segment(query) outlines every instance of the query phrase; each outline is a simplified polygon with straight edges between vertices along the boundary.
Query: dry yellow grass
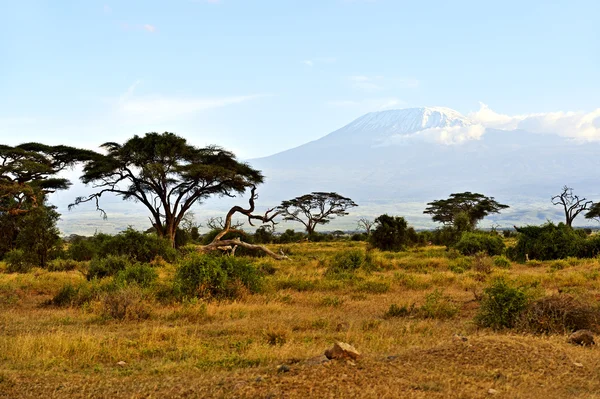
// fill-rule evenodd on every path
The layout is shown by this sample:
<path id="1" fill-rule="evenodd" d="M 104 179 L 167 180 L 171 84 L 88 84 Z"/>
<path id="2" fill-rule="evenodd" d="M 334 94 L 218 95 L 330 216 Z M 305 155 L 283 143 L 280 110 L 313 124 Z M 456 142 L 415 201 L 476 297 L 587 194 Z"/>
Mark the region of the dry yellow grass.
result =
<path id="1" fill-rule="evenodd" d="M 65 284 L 85 281 L 81 272 L 47 272 L 39 269 L 24 275 L 0 274 L 0 398 L 40 397 L 214 397 L 363 397 L 367 398 L 430 397 L 476 398 L 489 396 L 492 388 L 500 398 L 600 398 L 600 359 L 598 349 L 569 346 L 564 336 L 541 337 L 479 329 L 471 322 L 479 306 L 474 297 L 482 292 L 487 280 L 499 275 L 536 286 L 541 293 L 572 292 L 596 299 L 600 294 L 600 264 L 595 260 L 571 261 L 561 270 L 553 270 L 550 262 L 533 267 L 514 263 L 510 270 L 494 268 L 489 276 L 471 271 L 456 273 L 448 270 L 455 260 L 448 258 L 443 248 L 428 248 L 396 254 L 373 252 L 373 262 L 381 266 L 381 271 L 360 274 L 358 279 L 336 279 L 323 276 L 329 260 L 340 252 L 363 247 L 361 243 L 307 243 L 287 245 L 292 260 L 279 262 L 264 258 L 257 262 L 270 263 L 279 270 L 268 278 L 264 293 L 247 296 L 237 302 L 190 302 L 167 305 L 151 303 L 151 317 L 142 321 L 117 321 L 100 317 L 98 302 L 79 308 L 55 308 L 41 305 Z M 432 291 L 439 290 L 460 311 L 452 318 L 384 317 L 391 304 L 421 306 Z M 364 356 L 353 365 L 341 361 L 313 366 L 304 361 L 321 354 L 336 340 L 352 343 Z M 160 278 L 164 283 L 173 277 L 174 267 L 167 265 L 160 268 Z M 276 365 L 290 364 L 290 372 L 277 373 Z M 469 338 L 465 343 L 452 338 L 456 332 Z"/>

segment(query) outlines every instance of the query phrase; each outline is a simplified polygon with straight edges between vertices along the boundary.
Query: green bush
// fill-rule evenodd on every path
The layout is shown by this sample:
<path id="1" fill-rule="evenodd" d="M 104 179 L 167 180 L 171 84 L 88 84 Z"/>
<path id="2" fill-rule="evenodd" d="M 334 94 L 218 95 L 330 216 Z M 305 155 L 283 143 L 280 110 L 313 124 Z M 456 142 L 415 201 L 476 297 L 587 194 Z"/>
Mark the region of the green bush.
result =
<path id="1" fill-rule="evenodd" d="M 600 240 L 594 237 L 586 238 L 571 228 L 562 223 L 555 225 L 550 222 L 540 226 L 527 226 L 518 229 L 517 244 L 508 253 L 511 258 L 518 261 L 525 261 L 527 257 L 532 260 L 547 260 L 564 259 L 571 256 L 580 257 L 594 257 L 600 252 Z"/>
<path id="2" fill-rule="evenodd" d="M 485 252 L 490 256 L 501 255 L 505 246 L 503 240 L 499 235 L 495 234 L 479 232 L 463 232 L 460 239 L 455 245 L 455 247 L 462 255 L 474 255 L 480 252 Z"/>
<path id="3" fill-rule="evenodd" d="M 475 320 L 478 325 L 484 327 L 490 327 L 494 329 L 512 328 L 522 312 L 528 305 L 529 298 L 524 288 L 514 287 L 501 278 L 497 278 L 484 291 L 479 310 L 476 316 Z"/>
<path id="4" fill-rule="evenodd" d="M 26 254 L 23 250 L 19 249 L 13 249 L 5 254 L 4 259 L 7 265 L 7 271 L 10 273 L 27 273 L 32 269 L 33 265 L 30 258 Z"/>
<path id="5" fill-rule="evenodd" d="M 426 296 L 425 302 L 419 309 L 419 313 L 421 317 L 426 318 L 446 319 L 454 317 L 459 311 L 459 307 L 454 303 L 440 291 L 436 289 Z"/>
<path id="6" fill-rule="evenodd" d="M 125 285 L 134 283 L 142 287 L 148 287 L 157 280 L 158 276 L 157 272 L 154 268 L 147 264 L 136 264 L 134 265 L 130 265 L 116 273 L 115 280 L 118 283 L 116 284 Z"/>
<path id="7" fill-rule="evenodd" d="M 325 274 L 353 273 L 365 265 L 365 256 L 364 251 L 356 249 L 341 253 L 336 254 L 334 258 L 329 262 L 329 266 Z"/>
<path id="8" fill-rule="evenodd" d="M 102 278 L 112 276 L 132 265 L 131 260 L 126 255 L 109 255 L 105 258 L 95 258 L 91 261 L 87 275 L 87 279 L 90 280 L 94 278 Z"/>
<path id="9" fill-rule="evenodd" d="M 76 270 L 80 265 L 80 263 L 71 259 L 55 259 L 48 262 L 47 267 L 48 271 L 52 271 L 56 272 L 61 271 L 69 271 Z"/>
<path id="10" fill-rule="evenodd" d="M 69 306 L 79 306 L 92 300 L 97 299 L 102 292 L 107 290 L 107 286 L 102 286 L 99 284 L 85 282 L 77 285 L 73 285 L 69 283 L 63 286 L 59 291 L 47 304 L 60 307 Z"/>
<path id="11" fill-rule="evenodd" d="M 152 261 L 155 257 L 160 256 L 164 259 L 171 262 L 175 260 L 178 252 L 172 247 L 170 242 L 166 239 L 158 237 L 154 234 L 148 234 L 130 228 L 114 236 L 111 236 L 107 239 L 103 236 L 99 246 L 98 257 L 106 257 L 109 255 L 126 256 L 135 261 L 146 263 Z"/>
<path id="12" fill-rule="evenodd" d="M 505 269 L 509 269 L 512 265 L 509 259 L 502 255 L 498 255 L 500 256 L 495 256 L 493 260 L 494 266 Z"/>
<path id="13" fill-rule="evenodd" d="M 214 256 L 198 254 L 192 254 L 181 262 L 178 267 L 175 284 L 179 285 L 181 293 L 185 296 L 224 299 L 234 299 L 242 295 L 244 291 L 257 292 L 262 288 L 262 274 L 248 259 L 226 256 Z"/>
<path id="14" fill-rule="evenodd" d="M 98 248 L 93 238 L 81 237 L 77 237 L 69 243 L 67 251 L 67 256 L 71 259 L 78 261 L 88 261 L 98 254 Z"/>

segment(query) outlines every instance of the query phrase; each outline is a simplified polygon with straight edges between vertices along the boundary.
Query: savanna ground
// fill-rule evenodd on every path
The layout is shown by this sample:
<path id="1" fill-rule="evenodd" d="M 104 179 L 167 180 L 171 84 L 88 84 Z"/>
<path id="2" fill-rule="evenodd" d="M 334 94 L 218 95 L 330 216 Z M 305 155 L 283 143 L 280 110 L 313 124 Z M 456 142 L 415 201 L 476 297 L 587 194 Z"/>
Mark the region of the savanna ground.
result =
<path id="1" fill-rule="evenodd" d="M 265 270 L 272 266 L 277 270 L 266 277 L 262 293 L 244 295 L 234 301 L 187 300 L 168 304 L 148 301 L 142 318 L 129 317 L 120 321 L 103 315 L 101 302 L 95 300 L 83 306 L 58 307 L 45 304 L 66 284 L 87 281 L 81 270 L 54 272 L 38 269 L 22 274 L 0 273 L 0 398 L 59 397 L 188 398 L 297 398 L 355 397 L 372 398 L 478 398 L 491 396 L 513 398 L 600 398 L 600 353 L 596 347 L 581 347 L 567 343 L 566 335 L 536 335 L 478 328 L 473 321 L 484 286 L 497 276 L 532 287 L 541 295 L 565 292 L 597 300 L 600 296 L 600 261 L 595 259 L 522 264 L 513 263 L 510 268 L 489 267 L 464 269 L 475 260 L 447 252 L 444 247 L 426 247 L 398 253 L 371 252 L 374 271 L 360 271 L 351 276 L 326 276 L 327 264 L 345 251 L 364 249 L 364 242 L 339 242 L 335 243 L 306 243 L 282 245 L 291 258 L 282 262 L 264 258 L 256 260 Z M 351 343 L 363 355 L 354 363 L 339 360 L 318 364 L 309 360 L 320 355 L 336 341 Z M 169 282 L 175 272 L 175 265 L 159 264 L 159 284 Z M 289 366 L 289 372 L 278 370 L 279 365 Z M 455 334 L 468 338 L 464 341 L 456 338 Z"/>

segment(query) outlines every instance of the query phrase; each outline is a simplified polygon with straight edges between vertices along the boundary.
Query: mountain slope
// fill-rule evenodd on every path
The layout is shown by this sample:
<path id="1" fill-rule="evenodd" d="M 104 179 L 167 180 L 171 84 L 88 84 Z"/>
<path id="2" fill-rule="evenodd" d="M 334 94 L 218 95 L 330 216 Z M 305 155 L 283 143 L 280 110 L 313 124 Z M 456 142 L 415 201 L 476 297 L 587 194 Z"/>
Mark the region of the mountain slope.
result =
<path id="1" fill-rule="evenodd" d="M 261 190 L 261 198 L 268 202 L 274 202 L 312 191 L 336 191 L 351 198 L 375 212 L 401 208 L 402 203 L 425 203 L 459 191 L 478 191 L 511 205 L 512 210 L 504 213 L 506 221 L 514 221 L 515 211 L 530 204 L 536 204 L 536 216 L 526 218 L 530 222 L 542 222 L 549 217 L 556 217 L 558 210 L 550 206 L 549 199 L 566 183 L 588 197 L 600 194 L 596 173 L 600 166 L 598 143 L 581 143 L 549 134 L 535 134 L 520 130 L 510 131 L 486 129 L 451 109 L 435 107 L 386 111 L 367 114 L 323 138 L 272 156 L 251 161 L 252 165 L 262 170 L 267 177 L 267 182 Z M 424 224 L 428 221 L 420 213 L 415 217 Z"/>

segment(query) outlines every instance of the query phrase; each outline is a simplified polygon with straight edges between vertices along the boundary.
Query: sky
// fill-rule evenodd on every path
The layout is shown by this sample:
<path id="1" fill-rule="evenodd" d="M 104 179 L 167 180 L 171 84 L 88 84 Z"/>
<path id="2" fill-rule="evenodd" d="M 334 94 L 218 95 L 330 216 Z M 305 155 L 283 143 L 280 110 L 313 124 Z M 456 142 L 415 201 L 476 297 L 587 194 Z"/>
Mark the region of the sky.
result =
<path id="1" fill-rule="evenodd" d="M 485 111 L 504 116 L 570 112 L 589 113 L 600 108 L 600 4 L 597 0 L 541 1 L 499 1 L 305 0 L 105 0 L 37 0 L 0 0 L 0 143 L 12 145 L 32 141 L 97 149 L 104 141 L 123 141 L 150 131 L 173 131 L 196 145 L 217 144 L 235 152 L 242 159 L 262 157 L 318 139 L 368 112 L 397 108 L 445 105 L 467 115 Z"/>

